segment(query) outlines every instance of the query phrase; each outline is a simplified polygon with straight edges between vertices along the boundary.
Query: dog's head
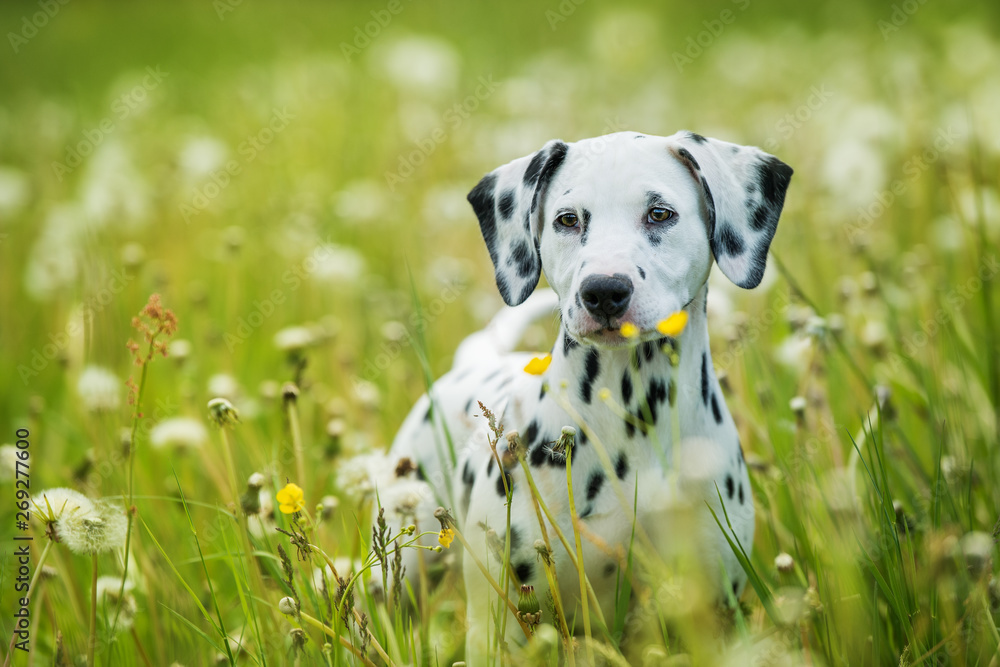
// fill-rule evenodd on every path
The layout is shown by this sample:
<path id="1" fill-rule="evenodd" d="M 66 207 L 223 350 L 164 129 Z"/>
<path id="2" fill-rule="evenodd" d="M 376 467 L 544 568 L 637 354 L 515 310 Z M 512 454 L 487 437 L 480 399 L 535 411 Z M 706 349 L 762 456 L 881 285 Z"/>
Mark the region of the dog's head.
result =
<path id="1" fill-rule="evenodd" d="M 568 334 L 584 343 L 615 347 L 627 343 L 618 330 L 625 321 L 636 325 L 642 333 L 637 340 L 653 338 L 657 322 L 688 305 L 707 280 L 713 257 L 729 280 L 744 288 L 755 288 L 763 276 L 768 249 L 775 232 L 793 169 L 759 149 L 706 138 L 688 131 L 666 138 L 623 132 L 568 144 L 554 139 L 537 152 L 489 172 L 469 194 L 494 266 L 498 288 L 506 303 L 517 306 L 536 288 L 542 271 L 560 298 L 561 315 Z"/>

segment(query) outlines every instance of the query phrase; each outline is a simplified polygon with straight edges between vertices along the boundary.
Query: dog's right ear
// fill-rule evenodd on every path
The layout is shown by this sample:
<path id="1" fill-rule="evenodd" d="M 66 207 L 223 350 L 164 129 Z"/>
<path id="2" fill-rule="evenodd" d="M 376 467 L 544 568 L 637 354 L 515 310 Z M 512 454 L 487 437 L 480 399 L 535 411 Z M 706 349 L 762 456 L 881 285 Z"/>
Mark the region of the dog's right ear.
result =
<path id="1" fill-rule="evenodd" d="M 494 266 L 497 286 L 504 301 L 512 307 L 524 302 L 538 284 L 541 272 L 541 261 L 538 249 L 539 229 L 539 214 L 547 186 L 565 159 L 569 146 L 562 141 L 552 140 L 534 154 L 517 159 L 487 174 L 467 196 L 478 218 L 482 234 Z"/>

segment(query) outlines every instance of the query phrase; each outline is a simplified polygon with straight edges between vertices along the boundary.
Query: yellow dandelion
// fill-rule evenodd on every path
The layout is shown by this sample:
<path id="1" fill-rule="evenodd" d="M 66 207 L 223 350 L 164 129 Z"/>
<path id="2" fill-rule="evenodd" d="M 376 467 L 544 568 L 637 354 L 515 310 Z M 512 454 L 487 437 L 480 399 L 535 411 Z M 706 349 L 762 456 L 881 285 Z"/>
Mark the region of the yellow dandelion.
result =
<path id="1" fill-rule="evenodd" d="M 611 391 L 606 387 L 599 389 L 598 398 L 603 401 L 607 401 L 611 399 Z"/>
<path id="2" fill-rule="evenodd" d="M 445 528 L 439 531 L 438 542 L 445 548 L 450 548 L 451 545 L 455 537 L 455 533 L 453 529 L 449 528 Z"/>
<path id="3" fill-rule="evenodd" d="M 637 337 L 640 333 L 639 328 L 634 324 L 630 322 L 626 322 L 621 325 L 620 330 L 621 335 L 625 338 L 629 339 Z"/>
<path id="4" fill-rule="evenodd" d="M 289 483 L 284 488 L 277 492 L 275 497 L 279 504 L 280 511 L 285 514 L 293 514 L 301 511 L 305 508 L 304 495 L 303 490 L 297 485 L 293 483 Z"/>
<path id="5" fill-rule="evenodd" d="M 551 354 L 548 354 L 543 357 L 535 357 L 524 367 L 524 371 L 533 375 L 542 375 L 548 368 L 552 360 Z"/>
<path id="6" fill-rule="evenodd" d="M 676 337 L 681 334 L 686 326 L 688 319 L 688 315 L 686 311 L 679 311 L 672 314 L 668 317 L 657 324 L 657 331 L 665 336 Z"/>

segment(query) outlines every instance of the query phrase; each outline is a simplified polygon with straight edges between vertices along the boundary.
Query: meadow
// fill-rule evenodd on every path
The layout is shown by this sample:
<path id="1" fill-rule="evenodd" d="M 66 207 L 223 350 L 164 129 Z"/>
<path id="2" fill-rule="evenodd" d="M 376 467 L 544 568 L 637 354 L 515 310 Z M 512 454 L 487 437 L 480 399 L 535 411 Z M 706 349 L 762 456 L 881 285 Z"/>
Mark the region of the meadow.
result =
<path id="1" fill-rule="evenodd" d="M 372 487 L 350 460 L 385 449 L 428 380 L 448 370 L 455 346 L 502 306 L 467 193 L 484 173 L 557 137 L 572 140 L 628 129 L 666 136 L 680 129 L 764 148 L 796 169 L 762 285 L 746 292 L 713 274 L 708 308 L 714 358 L 750 466 L 758 528 L 746 565 L 752 586 L 720 610 L 680 571 L 628 570 L 619 612 L 587 640 L 567 640 L 547 604 L 531 640 L 508 625 L 505 664 L 714 665 L 997 665 L 1000 660 L 998 552 L 1000 529 L 1000 257 L 1000 17 L 989 3 L 590 2 L 445 3 L 402 0 L 369 3 L 43 2 L 0 5 L 0 322 L 0 653 L 10 665 L 447 665 L 463 660 L 465 630 L 460 575 L 385 599 L 370 594 L 370 564 L 414 536 L 371 531 Z M 556 332 L 550 322 L 529 330 L 524 349 L 548 350 Z"/>

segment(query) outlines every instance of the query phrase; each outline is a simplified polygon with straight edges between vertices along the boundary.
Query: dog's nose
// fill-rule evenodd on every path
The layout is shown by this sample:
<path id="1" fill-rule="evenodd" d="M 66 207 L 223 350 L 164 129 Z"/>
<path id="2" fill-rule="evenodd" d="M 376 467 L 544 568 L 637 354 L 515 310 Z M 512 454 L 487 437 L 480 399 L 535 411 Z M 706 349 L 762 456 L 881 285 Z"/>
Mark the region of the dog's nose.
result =
<path id="1" fill-rule="evenodd" d="M 599 275 L 591 275 L 581 283 L 580 296 L 584 306 L 598 320 L 604 322 L 621 316 L 627 310 L 633 291 L 633 283 L 628 277 L 617 274 L 613 276 Z"/>

